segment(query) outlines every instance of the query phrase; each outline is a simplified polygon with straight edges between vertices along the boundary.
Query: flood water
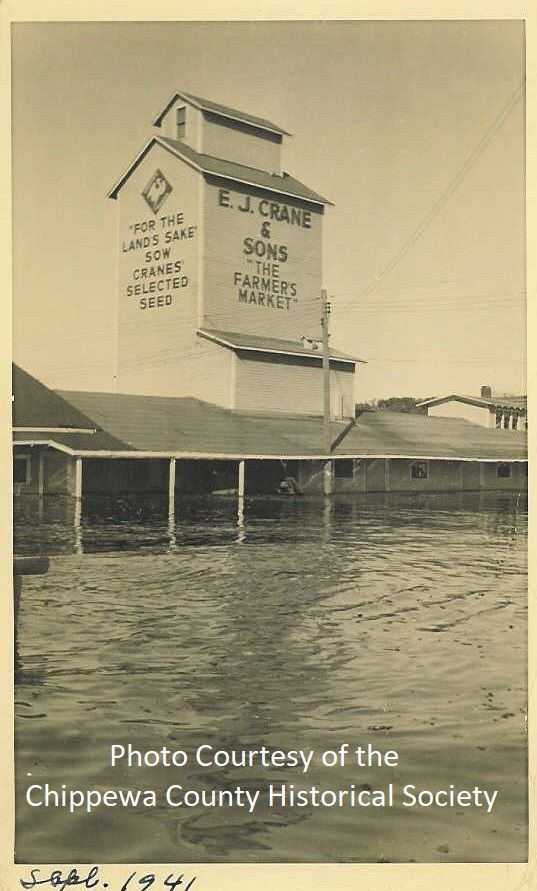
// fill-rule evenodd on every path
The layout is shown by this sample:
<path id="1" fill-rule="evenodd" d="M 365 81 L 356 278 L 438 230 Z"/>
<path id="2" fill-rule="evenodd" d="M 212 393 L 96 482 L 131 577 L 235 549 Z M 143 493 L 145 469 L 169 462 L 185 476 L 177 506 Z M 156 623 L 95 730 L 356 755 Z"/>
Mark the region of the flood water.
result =
<path id="1" fill-rule="evenodd" d="M 491 495 L 420 496 L 370 495 L 332 500 L 262 499 L 239 505 L 230 497 L 178 504 L 171 522 L 164 502 L 85 502 L 79 518 L 70 499 L 18 499 L 15 508 L 15 553 L 50 555 L 49 574 L 24 578 L 17 631 L 16 684 L 17 862 L 38 862 L 389 862 L 522 861 L 527 853 L 526 697 L 527 507 L 518 497 Z M 90 813 L 58 807 L 30 807 L 24 795 L 31 783 L 66 790 L 148 789 L 156 792 L 156 807 L 102 807 Z M 268 807 L 267 784 L 297 788 L 386 790 L 389 783 L 395 787 L 394 807 Z M 306 776 L 293 767 L 214 767 L 195 764 L 194 751 L 202 743 L 218 750 L 314 750 L 315 758 Z M 188 790 L 241 788 L 261 792 L 252 814 L 247 807 L 169 807 L 162 796 L 171 783 Z M 403 807 L 402 788 L 408 783 L 420 790 L 498 790 L 494 807 Z M 130 743 L 136 750 L 184 750 L 190 755 L 187 767 L 110 767 L 110 745 Z M 345 744 L 398 752 L 397 767 L 322 766 L 319 754 Z"/>

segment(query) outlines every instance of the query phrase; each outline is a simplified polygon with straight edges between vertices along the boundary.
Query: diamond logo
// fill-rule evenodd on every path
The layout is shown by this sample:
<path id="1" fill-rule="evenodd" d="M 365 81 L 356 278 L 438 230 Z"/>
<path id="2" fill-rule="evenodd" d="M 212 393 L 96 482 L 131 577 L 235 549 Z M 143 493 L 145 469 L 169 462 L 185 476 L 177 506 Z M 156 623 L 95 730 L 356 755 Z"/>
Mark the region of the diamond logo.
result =
<path id="1" fill-rule="evenodd" d="M 153 212 L 156 214 L 168 196 L 173 191 L 172 187 L 160 170 L 157 169 L 142 192 L 143 197 Z"/>

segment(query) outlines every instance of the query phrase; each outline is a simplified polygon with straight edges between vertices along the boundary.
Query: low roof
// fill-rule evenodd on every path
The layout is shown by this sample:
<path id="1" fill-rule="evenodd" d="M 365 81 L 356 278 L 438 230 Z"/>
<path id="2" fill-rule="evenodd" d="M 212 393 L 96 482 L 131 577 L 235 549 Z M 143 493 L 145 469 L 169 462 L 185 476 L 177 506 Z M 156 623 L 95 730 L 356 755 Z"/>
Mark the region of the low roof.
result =
<path id="1" fill-rule="evenodd" d="M 104 428 L 128 448 L 145 452 L 173 453 L 177 452 L 204 455 L 281 455 L 296 452 L 297 444 L 291 425 L 280 423 L 278 419 L 261 418 L 234 412 L 191 398 L 182 398 L 102 393 L 64 392 L 62 396 L 81 410 L 86 411 Z M 319 443 L 322 432 L 316 419 L 312 419 L 314 427 L 319 427 Z M 309 441 L 309 450 L 315 449 L 315 444 Z"/>
<path id="2" fill-rule="evenodd" d="M 15 429 L 12 440 L 15 444 L 32 446 L 42 444 L 61 449 L 65 447 L 67 451 L 94 451 L 126 451 L 132 448 L 129 444 L 121 441 L 106 431 L 98 430 L 94 433 L 74 432 L 54 430 L 50 431 L 40 428 L 33 429 L 27 427 L 24 431 Z"/>
<path id="3" fill-rule="evenodd" d="M 315 457 L 324 455 L 322 418 L 284 415 L 274 416 L 233 412 L 195 399 L 83 392 L 62 392 L 60 396 L 77 410 L 89 416 L 111 438 L 108 446 L 101 443 L 96 434 L 82 443 L 78 434 L 61 434 L 61 442 L 78 451 L 142 452 L 169 455 L 235 457 Z M 333 452 L 334 457 L 462 458 L 470 460 L 527 460 L 527 438 L 524 432 L 484 428 L 466 421 L 384 411 L 363 412 L 354 425 L 345 421 L 331 422 L 332 442 L 339 441 Z"/>
<path id="4" fill-rule="evenodd" d="M 167 455 L 238 457 L 318 457 L 324 454 L 322 417 L 238 413 L 190 398 L 126 395 L 113 393 L 53 391 L 15 365 L 13 370 L 15 427 L 14 442 L 24 444 L 44 443 L 84 454 L 114 454 L 140 452 Z M 527 460 L 527 436 L 525 432 L 482 427 L 464 420 L 378 410 L 362 412 L 356 422 L 332 421 L 331 428 L 334 457 L 464 458 L 470 460 Z"/>
<path id="5" fill-rule="evenodd" d="M 456 401 L 480 407 L 485 407 L 490 409 L 501 408 L 526 409 L 527 405 L 527 397 L 522 395 L 502 395 L 486 397 L 458 394 L 451 394 L 446 396 L 431 398 L 418 403 L 418 407 L 425 407 L 442 404 L 451 401 Z"/>
<path id="6" fill-rule="evenodd" d="M 13 423 L 14 427 L 53 428 L 71 428 L 89 430 L 96 428 L 94 422 L 84 414 L 62 398 L 54 391 L 17 365 L 12 364 L 12 386 L 13 400 L 12 409 Z"/>
<path id="7" fill-rule="evenodd" d="M 286 131 L 267 120 L 233 108 L 183 92 L 176 92 L 170 99 L 164 108 L 153 121 L 154 126 L 160 127 L 164 117 L 177 99 L 182 99 L 197 108 L 203 111 L 207 111 L 233 120 L 247 123 L 264 130 L 284 135 L 291 135 Z"/>
<path id="8" fill-rule="evenodd" d="M 388 456 L 462 458 L 480 460 L 525 460 L 527 456 L 527 434 L 523 431 L 515 431 L 484 427 L 462 419 L 431 417 L 426 415 L 378 410 L 361 414 L 355 425 L 336 450 L 336 454 L 361 455 L 376 454 Z"/>
<path id="9" fill-rule="evenodd" d="M 275 353 L 281 355 L 304 356 L 322 361 L 322 351 L 306 347 L 300 342 L 262 336 L 204 328 L 198 331 L 198 335 L 232 349 L 266 353 Z M 358 362 L 366 364 L 364 360 L 352 357 L 342 352 L 330 349 L 330 358 L 353 365 Z"/>
<path id="10" fill-rule="evenodd" d="M 252 167 L 197 152 L 182 141 L 161 136 L 157 136 L 150 139 L 109 193 L 108 197 L 116 199 L 120 190 L 131 175 L 155 144 L 160 146 L 202 173 L 258 187 L 263 190 L 288 197 L 295 197 L 322 206 L 332 203 L 287 173 L 274 174 Z"/>

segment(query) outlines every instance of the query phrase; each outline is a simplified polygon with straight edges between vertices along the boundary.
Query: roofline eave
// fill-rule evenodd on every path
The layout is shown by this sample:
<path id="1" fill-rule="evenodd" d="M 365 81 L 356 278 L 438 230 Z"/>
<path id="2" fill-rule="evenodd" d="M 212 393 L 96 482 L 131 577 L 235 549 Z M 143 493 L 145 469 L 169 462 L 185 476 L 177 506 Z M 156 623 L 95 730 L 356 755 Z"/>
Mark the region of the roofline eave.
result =
<path id="1" fill-rule="evenodd" d="M 157 137 L 151 137 L 146 143 L 140 152 L 135 157 L 125 172 L 107 194 L 107 197 L 116 200 L 120 190 L 147 154 L 157 140 Z"/>
<path id="2" fill-rule="evenodd" d="M 526 406 L 514 405 L 507 400 L 503 401 L 499 399 L 485 399 L 478 397 L 475 398 L 458 394 L 450 394 L 449 396 L 437 397 L 417 403 L 417 407 L 425 407 L 438 405 L 451 401 L 455 401 L 492 411 L 499 409 L 506 409 L 522 411 L 526 411 Z"/>
<path id="3" fill-rule="evenodd" d="M 107 197 L 116 200 L 119 192 L 142 161 L 156 143 L 175 157 L 202 174 L 247 185 L 280 195 L 299 199 L 321 207 L 325 205 L 334 206 L 332 202 L 319 196 L 317 199 L 300 195 L 283 188 L 277 188 L 253 182 L 238 175 L 233 175 L 212 171 L 177 151 L 158 136 L 153 136 L 148 141 L 113 187 L 107 194 Z"/>
<path id="4" fill-rule="evenodd" d="M 205 329 L 198 329 L 197 334 L 198 336 L 235 351 L 243 351 L 265 353 L 292 356 L 302 358 L 310 358 L 319 359 L 322 363 L 322 353 L 318 351 L 304 352 L 300 352 L 291 350 L 257 346 L 239 345 L 213 334 Z M 331 361 L 355 365 L 359 363 L 362 364 L 368 364 L 366 360 L 349 357 L 341 357 L 336 355 L 330 354 Z"/>
<path id="5" fill-rule="evenodd" d="M 492 463 L 527 463 L 528 457 L 499 456 L 489 457 L 461 456 L 463 455 L 410 454 L 378 453 L 355 450 L 342 453 L 331 452 L 328 456 L 325 452 L 313 452 L 309 454 L 288 452 L 262 454 L 236 451 L 222 452 L 208 452 L 180 450 L 106 449 L 80 449 L 69 447 L 52 440 L 26 440 L 13 442 L 13 447 L 22 446 L 41 445 L 57 449 L 75 457 L 86 458 L 107 458 L 158 459 L 167 458 L 201 460 L 286 460 L 291 458 L 295 460 L 342 459 L 366 459 L 386 460 L 393 459 L 435 461 L 454 461 Z"/>
<path id="6" fill-rule="evenodd" d="M 250 120 L 248 116 L 244 116 L 246 113 L 229 114 L 222 111 L 215 111 L 205 106 L 188 94 L 179 92 L 175 92 L 159 115 L 152 121 L 152 125 L 160 128 L 164 118 L 171 108 L 175 101 L 179 98 L 201 111 L 206 111 L 229 119 L 238 121 L 262 130 L 279 135 L 291 136 L 292 134 L 276 125 L 270 126 L 266 123 Z"/>

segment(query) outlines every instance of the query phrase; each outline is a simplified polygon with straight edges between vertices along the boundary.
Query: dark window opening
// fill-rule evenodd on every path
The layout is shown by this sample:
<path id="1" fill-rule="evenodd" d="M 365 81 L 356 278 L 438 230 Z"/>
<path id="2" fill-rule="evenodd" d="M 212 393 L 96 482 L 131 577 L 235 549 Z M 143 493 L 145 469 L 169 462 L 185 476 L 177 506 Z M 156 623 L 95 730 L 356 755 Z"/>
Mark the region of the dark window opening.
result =
<path id="1" fill-rule="evenodd" d="M 176 126 L 176 138 L 181 138 L 185 136 L 186 130 L 186 107 L 182 107 L 177 109 Z"/>
<path id="2" fill-rule="evenodd" d="M 511 465 L 506 463 L 501 463 L 497 465 L 496 474 L 498 478 L 510 478 L 512 471 Z"/>
<path id="3" fill-rule="evenodd" d="M 333 463 L 335 464 L 334 471 L 335 478 L 352 478 L 354 475 L 354 463 L 353 459 L 344 459 L 342 460 L 337 460 Z"/>
<path id="4" fill-rule="evenodd" d="M 412 479 L 427 479 L 429 474 L 427 462 L 422 461 L 412 462 L 410 470 Z"/>
<path id="5" fill-rule="evenodd" d="M 25 483 L 29 482 L 30 472 L 30 457 L 15 457 L 13 460 L 13 483 Z"/>

